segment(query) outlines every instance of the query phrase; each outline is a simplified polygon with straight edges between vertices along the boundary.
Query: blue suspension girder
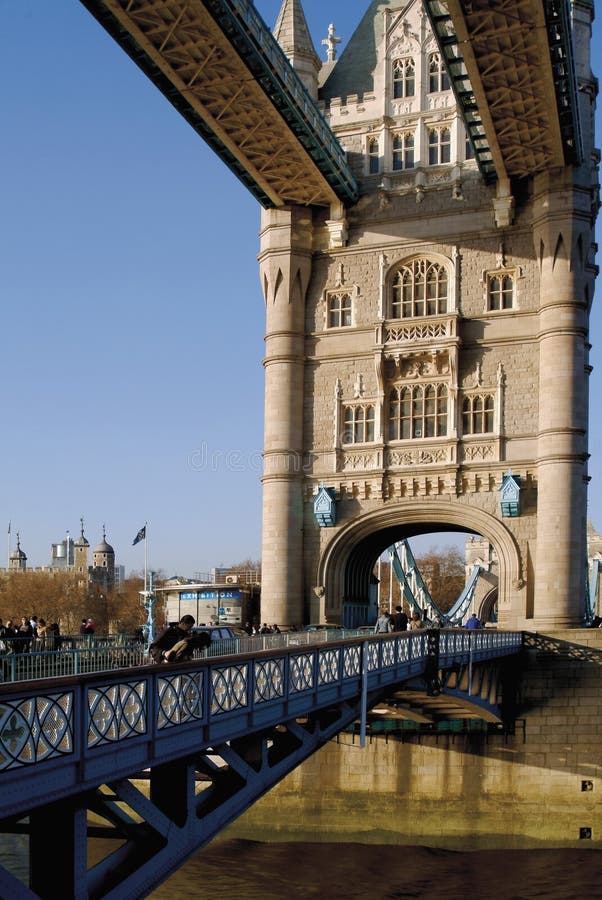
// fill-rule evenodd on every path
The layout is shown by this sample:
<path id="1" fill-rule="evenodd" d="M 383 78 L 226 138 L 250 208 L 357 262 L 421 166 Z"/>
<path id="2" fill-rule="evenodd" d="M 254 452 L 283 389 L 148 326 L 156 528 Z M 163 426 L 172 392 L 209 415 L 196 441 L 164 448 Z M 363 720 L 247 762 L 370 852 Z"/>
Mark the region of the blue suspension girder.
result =
<path id="1" fill-rule="evenodd" d="M 473 600 L 481 567 L 477 565 L 474 566 L 469 579 L 460 595 L 448 612 L 441 611 L 431 595 L 414 557 L 410 546 L 407 540 L 402 540 L 393 545 L 389 550 L 392 567 L 400 585 L 402 593 L 412 612 L 416 612 L 428 622 L 432 622 L 437 616 L 444 625 L 460 625 Z"/>

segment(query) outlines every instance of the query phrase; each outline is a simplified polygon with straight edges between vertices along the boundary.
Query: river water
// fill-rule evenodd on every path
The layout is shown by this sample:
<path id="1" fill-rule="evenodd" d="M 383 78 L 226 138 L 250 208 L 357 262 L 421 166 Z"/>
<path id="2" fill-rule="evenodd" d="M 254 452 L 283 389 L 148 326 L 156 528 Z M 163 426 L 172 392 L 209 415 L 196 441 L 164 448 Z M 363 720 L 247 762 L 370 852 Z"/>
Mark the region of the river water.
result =
<path id="1" fill-rule="evenodd" d="M 459 900 L 467 895 L 479 900 L 569 900 L 586 897 L 590 900 L 602 900 L 602 850 L 589 849 L 546 849 L 457 851 L 423 847 L 349 843 L 266 842 L 238 839 L 218 839 L 184 865 L 160 887 L 149 895 L 154 900 L 290 900 L 325 897 L 329 900 L 396 900 L 411 898 Z M 2 834 L 0 841 L 0 861 L 22 879 L 26 880 L 25 837 Z"/>
<path id="2" fill-rule="evenodd" d="M 292 900 L 296 898 L 325 897 L 334 900 L 345 898 L 352 900 L 393 900 L 416 897 L 434 900 L 463 898 L 467 895 L 479 900 L 521 900 L 529 898 L 544 900 L 566 900 L 583 897 L 602 899 L 602 850 L 489 850 L 462 852 L 422 847 L 339 843 L 264 843 L 245 840 L 227 840 L 214 843 L 195 857 L 150 896 L 156 900 L 177 900 L 194 897 L 215 900 Z"/>

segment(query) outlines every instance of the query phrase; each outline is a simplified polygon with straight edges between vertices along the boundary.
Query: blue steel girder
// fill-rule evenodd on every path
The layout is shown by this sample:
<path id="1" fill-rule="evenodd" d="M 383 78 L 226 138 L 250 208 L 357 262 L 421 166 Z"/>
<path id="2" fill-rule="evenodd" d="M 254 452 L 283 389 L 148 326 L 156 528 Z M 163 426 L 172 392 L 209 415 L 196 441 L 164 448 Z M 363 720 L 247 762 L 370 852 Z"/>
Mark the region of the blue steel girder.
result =
<path id="1" fill-rule="evenodd" d="M 449 73 L 451 82 L 473 144 L 480 169 L 485 179 L 508 182 L 510 178 L 526 176 L 555 167 L 581 164 L 583 156 L 570 18 L 570 4 L 563 0 L 472 0 L 468 3 L 457 0 L 425 0 L 425 5 Z"/>
<path id="2" fill-rule="evenodd" d="M 161 666 L 146 666 L 89 675 L 0 685 L 0 783 L 2 790 L 2 831 L 29 829 L 31 888 L 26 889 L 0 868 L 0 896 L 29 897 L 64 896 L 132 898 L 143 895 L 334 734 L 359 717 L 365 722 L 365 711 L 401 684 L 419 676 L 432 679 L 439 668 L 475 664 L 517 654 L 522 646 L 521 632 L 446 632 L 428 631 L 358 638 Z M 117 837 L 124 844 L 91 869 L 86 868 L 86 838 L 100 835 Z M 149 798 L 130 782 L 144 770 L 150 770 Z M 106 826 L 87 826 L 87 811 L 95 813 Z M 51 860 L 62 859 L 51 880 L 46 877 Z M 29 826 L 18 824 L 27 815 Z M 197 772 L 207 780 L 199 784 Z"/>
<path id="3" fill-rule="evenodd" d="M 265 208 L 293 204 L 327 206 L 335 202 L 353 203 L 358 199 L 358 189 L 340 144 L 278 44 L 250 0 L 151 0 L 80 0 L 186 120 L 215 151 Z"/>

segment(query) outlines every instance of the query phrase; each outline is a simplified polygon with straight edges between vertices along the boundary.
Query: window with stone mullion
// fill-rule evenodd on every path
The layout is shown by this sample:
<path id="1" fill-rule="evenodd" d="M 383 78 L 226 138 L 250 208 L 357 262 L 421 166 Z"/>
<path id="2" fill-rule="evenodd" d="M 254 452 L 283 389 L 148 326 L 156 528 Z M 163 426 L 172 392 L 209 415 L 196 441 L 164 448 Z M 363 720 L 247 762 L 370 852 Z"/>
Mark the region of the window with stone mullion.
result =
<path id="1" fill-rule="evenodd" d="M 489 283 L 489 310 L 502 310 L 513 308 L 514 287 L 514 280 L 511 275 L 508 274 L 492 276 Z"/>
<path id="2" fill-rule="evenodd" d="M 463 402 L 462 407 L 462 421 L 463 433 L 468 435 L 473 434 L 482 434 L 493 433 L 494 427 L 494 397 L 490 394 L 471 397 L 466 397 Z"/>
<path id="3" fill-rule="evenodd" d="M 415 93 L 415 68 L 413 59 L 409 58 L 408 59 L 396 60 L 393 67 L 393 95 L 394 99 L 400 99 L 406 97 L 413 97 Z"/>
<path id="4" fill-rule="evenodd" d="M 393 388 L 389 395 L 389 406 L 388 410 L 389 422 L 388 432 L 390 441 L 438 437 L 447 435 L 447 387 L 443 385 L 430 385 L 418 385 L 402 388 Z"/>
<path id="5" fill-rule="evenodd" d="M 410 133 L 402 133 L 394 136 L 393 143 L 393 171 L 414 169 L 414 136 Z"/>
<path id="6" fill-rule="evenodd" d="M 432 53 L 429 58 L 429 93 L 435 93 L 448 90 L 450 89 L 449 77 L 442 57 L 437 53 Z"/>

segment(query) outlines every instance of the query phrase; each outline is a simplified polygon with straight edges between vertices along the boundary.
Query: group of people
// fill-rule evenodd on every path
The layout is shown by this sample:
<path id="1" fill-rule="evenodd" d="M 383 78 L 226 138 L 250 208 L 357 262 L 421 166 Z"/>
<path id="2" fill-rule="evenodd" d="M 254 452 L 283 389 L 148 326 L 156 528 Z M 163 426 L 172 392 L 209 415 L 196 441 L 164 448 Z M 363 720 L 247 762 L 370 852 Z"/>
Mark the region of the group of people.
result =
<path id="1" fill-rule="evenodd" d="M 271 634 L 280 634 L 281 630 L 277 624 L 275 623 L 271 626 L 264 622 L 260 627 L 259 623 L 255 624 L 247 621 L 244 626 L 244 630 L 249 636 Z"/>
<path id="2" fill-rule="evenodd" d="M 420 629 L 427 626 L 417 612 L 413 612 L 410 617 L 404 612 L 402 606 L 398 605 L 393 613 L 383 610 L 380 614 L 375 624 L 374 629 L 374 633 L 401 632 Z"/>
<path id="3" fill-rule="evenodd" d="M 374 633 L 381 633 L 411 631 L 422 629 L 427 627 L 427 622 L 422 618 L 418 612 L 413 612 L 409 618 L 400 605 L 397 605 L 394 613 L 382 610 L 374 626 Z M 464 625 L 464 628 L 471 630 L 479 629 L 483 627 L 476 613 L 472 613 Z M 444 624 L 441 618 L 437 617 L 435 621 L 431 627 L 439 628 L 443 628 Z"/>
<path id="4" fill-rule="evenodd" d="M 10 617 L 5 624 L 0 617 L 0 652 L 7 653 L 29 653 L 32 649 L 39 650 L 46 650 L 57 649 L 60 645 L 60 629 L 58 623 L 47 623 L 45 619 L 34 615 L 28 617 L 23 615 L 18 623 Z"/>

